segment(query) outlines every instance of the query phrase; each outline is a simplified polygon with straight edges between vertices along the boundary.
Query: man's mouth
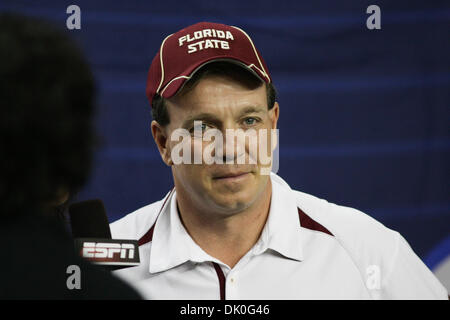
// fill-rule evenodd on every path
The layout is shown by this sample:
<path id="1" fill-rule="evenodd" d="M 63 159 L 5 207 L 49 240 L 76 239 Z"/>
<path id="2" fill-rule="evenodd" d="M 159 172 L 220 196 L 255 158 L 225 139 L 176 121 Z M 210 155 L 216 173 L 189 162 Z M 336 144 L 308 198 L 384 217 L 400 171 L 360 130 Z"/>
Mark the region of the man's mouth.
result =
<path id="1" fill-rule="evenodd" d="M 228 173 L 218 174 L 218 175 L 213 177 L 214 180 L 232 180 L 236 179 L 243 178 L 249 174 L 251 173 L 249 172 L 239 172 L 235 173 Z"/>

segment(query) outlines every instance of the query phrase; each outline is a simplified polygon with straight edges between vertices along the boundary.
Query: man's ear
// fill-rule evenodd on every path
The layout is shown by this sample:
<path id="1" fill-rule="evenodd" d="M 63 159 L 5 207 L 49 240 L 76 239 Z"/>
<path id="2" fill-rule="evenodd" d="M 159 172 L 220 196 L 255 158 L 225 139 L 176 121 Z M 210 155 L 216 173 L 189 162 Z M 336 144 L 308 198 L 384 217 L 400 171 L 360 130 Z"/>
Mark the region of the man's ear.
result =
<path id="1" fill-rule="evenodd" d="M 169 166 L 173 165 L 173 162 L 171 158 L 171 154 L 169 146 L 169 141 L 167 133 L 164 127 L 161 126 L 157 121 L 153 120 L 151 123 L 151 129 L 152 135 L 160 153 L 161 157 L 165 164 Z"/>
<path id="2" fill-rule="evenodd" d="M 278 102 L 275 102 L 273 108 L 269 110 L 269 114 L 271 121 L 272 129 L 276 129 L 277 127 L 277 122 L 279 118 L 279 114 L 280 110 Z"/>

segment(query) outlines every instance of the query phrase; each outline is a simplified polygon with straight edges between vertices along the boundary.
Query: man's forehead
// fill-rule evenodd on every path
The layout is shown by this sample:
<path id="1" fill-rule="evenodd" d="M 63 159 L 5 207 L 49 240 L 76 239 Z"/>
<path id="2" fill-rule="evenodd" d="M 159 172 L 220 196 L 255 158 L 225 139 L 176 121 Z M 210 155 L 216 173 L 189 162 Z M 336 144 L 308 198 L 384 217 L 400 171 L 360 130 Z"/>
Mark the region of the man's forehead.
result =
<path id="1" fill-rule="evenodd" d="M 231 112 L 241 112 L 242 109 L 247 109 L 251 108 L 256 109 L 267 109 L 267 98 L 266 89 L 264 84 L 257 88 L 249 88 L 238 82 L 224 77 L 210 77 L 200 80 L 191 88 L 185 93 L 167 100 L 169 102 L 168 105 L 174 112 L 181 113 L 185 115 L 190 115 L 194 113 L 211 112 L 220 112 L 224 111 Z"/>
<path id="2" fill-rule="evenodd" d="M 175 105 L 169 106 L 169 114 L 172 118 L 172 115 L 182 121 L 186 121 L 200 119 L 207 119 L 211 118 L 220 119 L 230 116 L 237 117 L 247 114 L 256 114 L 265 113 L 269 110 L 263 100 L 261 103 L 249 103 L 245 102 L 241 103 L 223 104 L 214 104 L 213 102 L 206 104 L 199 104 L 191 105 L 187 104 L 184 106 Z"/>
<path id="3" fill-rule="evenodd" d="M 239 107 L 223 109 L 223 112 L 212 112 L 215 110 L 193 110 L 184 115 L 186 120 L 192 119 L 195 120 L 195 119 L 220 118 L 221 116 L 225 116 L 229 114 L 236 116 L 241 116 L 247 114 L 251 114 L 262 113 L 267 112 L 267 106 L 257 105 L 244 105 Z"/>

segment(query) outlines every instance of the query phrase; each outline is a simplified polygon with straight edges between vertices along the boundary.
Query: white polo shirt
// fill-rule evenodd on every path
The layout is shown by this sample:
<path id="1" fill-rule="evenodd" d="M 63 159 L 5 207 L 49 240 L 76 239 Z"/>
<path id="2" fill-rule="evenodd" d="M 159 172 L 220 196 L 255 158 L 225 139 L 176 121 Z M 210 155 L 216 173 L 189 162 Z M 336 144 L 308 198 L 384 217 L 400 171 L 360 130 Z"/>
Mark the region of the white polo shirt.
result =
<path id="1" fill-rule="evenodd" d="M 310 195 L 292 189 L 277 175 L 271 173 L 272 189 L 271 206 L 266 224 L 258 241 L 244 257 L 232 268 L 203 251 L 188 234 L 179 217 L 176 202 L 176 189 L 171 190 L 164 199 L 144 207 L 111 224 L 113 239 L 139 239 L 140 266 L 115 271 L 115 274 L 134 286 L 146 299 L 448 299 L 448 292 L 432 273 L 417 256 L 399 233 L 389 229 L 367 215 L 355 209 L 336 205 Z"/>

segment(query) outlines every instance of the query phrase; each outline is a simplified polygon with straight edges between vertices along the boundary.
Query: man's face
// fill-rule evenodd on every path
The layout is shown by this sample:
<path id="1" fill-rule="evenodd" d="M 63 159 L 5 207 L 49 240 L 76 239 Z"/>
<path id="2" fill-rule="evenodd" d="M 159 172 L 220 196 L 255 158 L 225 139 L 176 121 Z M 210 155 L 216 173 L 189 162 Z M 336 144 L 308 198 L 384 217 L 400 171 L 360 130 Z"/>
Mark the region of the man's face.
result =
<path id="1" fill-rule="evenodd" d="M 190 146 L 192 156 L 196 152 L 201 155 L 203 150 L 210 144 L 215 142 L 201 141 L 206 132 L 213 129 L 219 130 L 223 136 L 222 156 L 217 157 L 223 159 L 223 164 L 214 163 L 206 164 L 203 157 L 201 164 L 180 164 L 172 165 L 172 170 L 177 191 L 188 195 L 194 205 L 199 208 L 230 215 L 242 211 L 249 207 L 262 196 L 268 186 L 269 174 L 261 174 L 262 163 L 250 151 L 251 139 L 247 139 L 237 149 L 238 139 L 232 138 L 227 139 L 226 133 L 227 129 L 240 129 L 247 132 L 263 133 L 265 128 L 265 138 L 268 138 L 266 149 L 270 156 L 270 135 L 271 129 L 276 129 L 279 110 L 278 103 L 269 111 L 267 101 L 266 88 L 263 84 L 255 89 L 251 89 L 247 86 L 233 79 L 223 76 L 210 75 L 203 78 L 190 90 L 186 94 L 169 99 L 166 104 L 171 122 L 163 129 L 167 138 L 166 147 L 169 155 L 180 140 L 172 141 L 171 135 L 176 129 L 183 128 L 190 132 L 191 139 Z M 213 158 L 221 153 L 211 147 Z M 201 121 L 201 126 L 194 127 L 194 121 Z M 244 160 L 244 164 L 238 164 L 238 159 Z M 257 160 L 250 164 L 250 158 Z M 258 138 L 257 142 L 258 146 L 262 140 Z M 227 160 L 234 164 L 226 164 Z M 234 142 L 234 148 L 231 147 Z"/>

